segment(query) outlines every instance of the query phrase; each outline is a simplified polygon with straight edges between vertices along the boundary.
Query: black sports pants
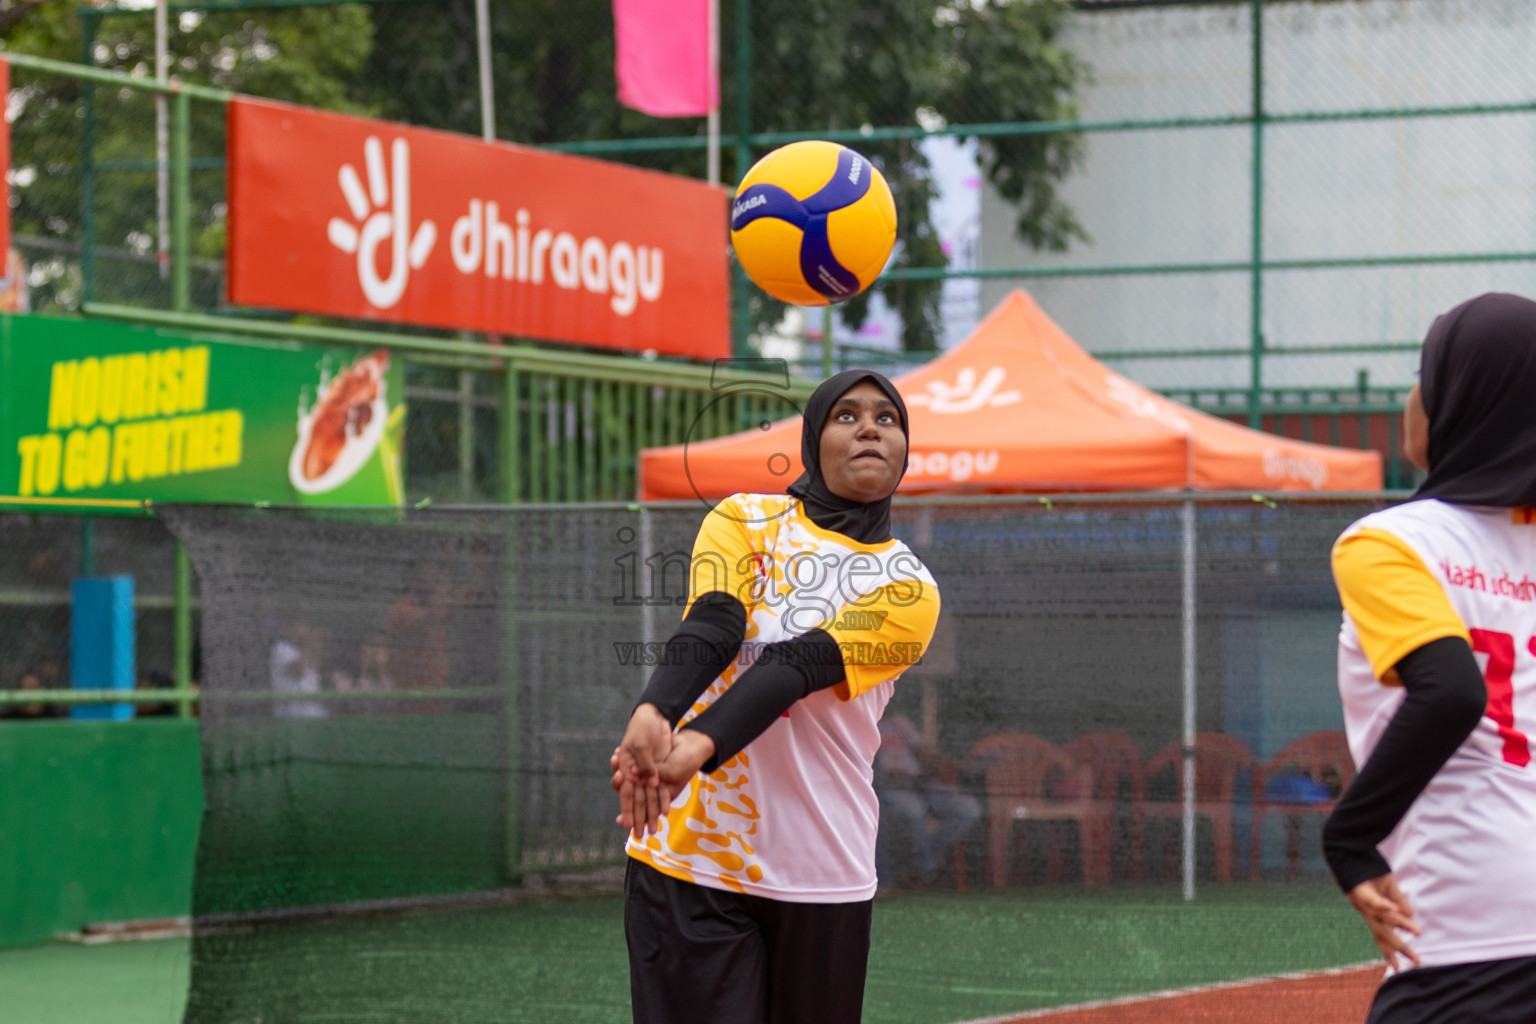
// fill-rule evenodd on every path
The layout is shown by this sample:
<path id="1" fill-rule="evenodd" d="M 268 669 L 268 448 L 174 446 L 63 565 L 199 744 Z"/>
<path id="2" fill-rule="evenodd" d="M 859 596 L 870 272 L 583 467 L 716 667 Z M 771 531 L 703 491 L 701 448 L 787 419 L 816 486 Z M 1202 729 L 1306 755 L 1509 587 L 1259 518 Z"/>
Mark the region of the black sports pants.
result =
<path id="1" fill-rule="evenodd" d="M 1366 1024 L 1533 1024 L 1536 1020 L 1536 956 L 1513 959 L 1412 969 L 1393 976 L 1383 983 L 1373 1003 Z"/>
<path id="2" fill-rule="evenodd" d="M 792 903 L 714 889 L 679 881 L 631 858 L 627 866 L 625 888 L 625 932 L 629 953 L 634 1024 L 860 1024 L 870 939 L 872 900 L 840 904 Z"/>

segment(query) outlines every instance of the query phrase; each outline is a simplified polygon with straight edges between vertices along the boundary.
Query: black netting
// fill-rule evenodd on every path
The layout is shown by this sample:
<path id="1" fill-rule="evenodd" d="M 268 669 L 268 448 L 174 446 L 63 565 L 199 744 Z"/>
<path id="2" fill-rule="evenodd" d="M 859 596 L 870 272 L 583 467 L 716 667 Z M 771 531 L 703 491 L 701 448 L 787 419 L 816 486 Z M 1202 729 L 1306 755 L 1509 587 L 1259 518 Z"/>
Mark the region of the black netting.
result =
<path id="1" fill-rule="evenodd" d="M 628 989 L 617 892 L 622 856 L 606 762 L 647 675 L 638 656 L 677 622 L 685 566 L 700 508 L 575 508 L 361 512 L 166 508 L 161 515 L 190 550 L 203 587 L 202 719 L 207 806 L 197 860 L 190 1022 L 356 1020 L 430 1022 L 627 1020 Z M 1326 555 L 1337 533 L 1379 501 L 1154 500 L 909 504 L 897 510 L 898 533 L 923 555 L 941 585 L 944 619 L 928 658 L 899 682 L 884 724 L 918 760 L 916 777 L 883 750 L 875 774 L 882 805 L 881 881 L 865 1020 L 942 1023 L 1108 996 L 1349 964 L 1370 958 L 1370 942 L 1328 880 L 1316 851 L 1321 818 L 1351 773 L 1332 671 L 1339 612 Z M 1197 766 L 1191 804 L 1181 781 L 1187 754 Z M 1105 964 L 1077 981 L 1077 963 Z"/>

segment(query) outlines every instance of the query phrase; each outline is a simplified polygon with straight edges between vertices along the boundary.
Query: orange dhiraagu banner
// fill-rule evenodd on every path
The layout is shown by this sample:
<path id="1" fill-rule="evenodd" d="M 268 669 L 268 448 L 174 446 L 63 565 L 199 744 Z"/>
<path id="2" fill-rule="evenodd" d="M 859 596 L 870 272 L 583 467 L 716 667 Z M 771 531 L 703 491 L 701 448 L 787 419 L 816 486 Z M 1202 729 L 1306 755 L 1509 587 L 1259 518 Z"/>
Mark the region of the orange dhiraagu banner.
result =
<path id="1" fill-rule="evenodd" d="M 723 191 L 689 179 L 583 158 L 274 103 L 239 100 L 229 103 L 229 302 L 236 304 L 470 330 L 625 350 L 711 358 L 729 356 L 727 196 Z"/>

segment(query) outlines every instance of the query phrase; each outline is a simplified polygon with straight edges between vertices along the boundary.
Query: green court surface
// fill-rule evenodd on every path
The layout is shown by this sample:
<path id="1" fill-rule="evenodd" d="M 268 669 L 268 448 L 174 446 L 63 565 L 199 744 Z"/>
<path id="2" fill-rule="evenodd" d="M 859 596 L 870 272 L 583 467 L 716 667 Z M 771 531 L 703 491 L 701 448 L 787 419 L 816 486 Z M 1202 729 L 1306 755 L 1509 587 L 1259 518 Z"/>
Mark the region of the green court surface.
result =
<path id="1" fill-rule="evenodd" d="M 1195 903 L 1185 904 L 1174 887 L 1042 888 L 906 895 L 878 900 L 864 1020 L 870 1024 L 935 1024 L 1248 977 L 1371 961 L 1375 951 L 1367 932 L 1335 889 L 1322 885 L 1237 885 L 1205 887 Z M 422 1006 L 421 996 L 454 978 L 455 1019 L 466 1021 L 559 1021 L 563 1024 L 624 1024 L 629 1020 L 627 970 L 617 895 L 274 929 L 230 938 L 244 957 L 255 953 L 264 977 L 235 970 L 229 994 L 315 986 L 327 993 L 328 1013 L 303 1012 L 294 1019 L 393 1021 L 450 1019 L 440 1005 Z M 6 1024 L 180 1024 L 191 944 L 179 938 L 89 947 L 59 943 L 0 952 L 0 992 Z M 375 1012 L 352 1016 L 365 994 Z"/>
<path id="2" fill-rule="evenodd" d="M 126 942 L 89 946 L 67 943 L 53 943 L 0 951 L 0 1019 L 9 1024 L 179 1024 L 186 997 L 190 940 L 182 938 Z"/>

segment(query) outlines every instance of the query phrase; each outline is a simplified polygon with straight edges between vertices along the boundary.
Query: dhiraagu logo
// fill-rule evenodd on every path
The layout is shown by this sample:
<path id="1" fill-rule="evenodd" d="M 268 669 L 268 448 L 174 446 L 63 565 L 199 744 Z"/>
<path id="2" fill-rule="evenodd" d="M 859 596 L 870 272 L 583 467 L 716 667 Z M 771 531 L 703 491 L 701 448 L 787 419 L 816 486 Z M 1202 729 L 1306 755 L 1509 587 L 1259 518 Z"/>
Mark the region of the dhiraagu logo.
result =
<path id="1" fill-rule="evenodd" d="M 1023 402 L 1023 395 L 1017 389 L 1002 389 L 1007 374 L 1004 367 L 995 366 L 979 377 L 974 367 L 964 367 L 959 370 L 953 384 L 938 380 L 927 381 L 924 392 L 908 396 L 907 403 L 913 406 L 926 406 L 934 413 L 944 415 L 966 414 L 987 407 L 1004 406 Z"/>
<path id="2" fill-rule="evenodd" d="M 581 240 L 573 233 L 536 225 L 529 210 L 519 208 L 505 221 L 500 201 L 471 198 L 465 214 L 454 220 L 449 232 L 448 250 L 458 273 L 539 286 L 547 281 L 562 289 L 610 295 L 610 308 L 620 316 L 632 315 L 640 301 L 657 302 L 663 290 L 663 254 L 660 248 L 591 236 Z M 355 258 L 359 284 L 368 303 L 380 311 L 399 305 L 406 293 L 412 271 L 424 268 L 439 236 L 436 223 L 429 218 L 412 225 L 410 148 L 404 138 L 393 139 L 387 160 L 381 138 L 370 136 L 364 142 L 363 173 L 351 164 L 342 165 L 337 178 L 351 218 L 331 217 L 326 234 L 333 247 Z"/>
<path id="3" fill-rule="evenodd" d="M 408 143 L 402 138 L 396 138 L 391 145 L 390 164 L 387 168 L 380 138 L 371 135 L 364 143 L 364 163 L 367 176 L 366 190 L 354 165 L 346 164 L 339 170 L 339 183 L 353 220 L 331 218 L 326 232 L 333 246 L 348 254 L 356 254 L 359 283 L 368 302 L 377 309 L 389 309 L 398 303 L 406 290 L 410 270 L 423 267 L 437 239 L 437 226 L 430 220 L 423 220 L 411 234 L 410 215 L 410 167 Z M 381 278 L 379 271 L 379 249 L 387 242 L 389 246 L 389 275 Z"/>
<path id="4" fill-rule="evenodd" d="M 572 232 L 539 225 L 530 210 L 519 207 L 503 220 L 503 204 L 496 199 L 469 198 L 464 212 L 449 227 L 447 250 L 458 273 L 536 286 L 549 282 L 559 288 L 608 295 L 610 308 L 621 317 L 632 315 L 641 301 L 658 302 L 663 291 L 663 252 L 659 247 L 606 240 L 594 235 L 581 239 Z M 432 255 L 440 231 L 431 218 L 412 224 L 411 163 L 409 145 L 404 138 L 394 138 L 387 154 L 379 136 L 366 137 L 362 172 L 350 162 L 339 169 L 338 180 L 350 217 L 331 217 L 325 234 L 333 247 L 355 258 L 359 285 L 368 304 L 378 311 L 392 309 L 406 296 L 412 271 L 422 270 Z"/>
<path id="5" fill-rule="evenodd" d="M 186 475 L 239 466 L 243 457 L 244 414 L 238 409 L 206 411 L 210 370 L 210 348 L 204 345 L 55 361 L 50 371 L 46 432 L 18 437 L 19 474 L 15 493 L 22 497 L 66 496 L 111 485 Z"/>

